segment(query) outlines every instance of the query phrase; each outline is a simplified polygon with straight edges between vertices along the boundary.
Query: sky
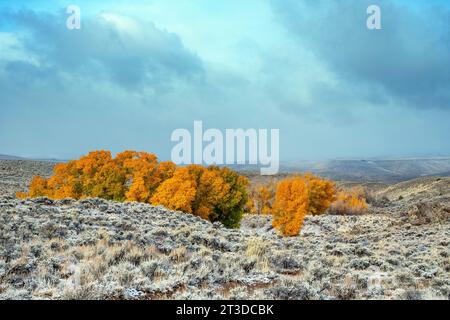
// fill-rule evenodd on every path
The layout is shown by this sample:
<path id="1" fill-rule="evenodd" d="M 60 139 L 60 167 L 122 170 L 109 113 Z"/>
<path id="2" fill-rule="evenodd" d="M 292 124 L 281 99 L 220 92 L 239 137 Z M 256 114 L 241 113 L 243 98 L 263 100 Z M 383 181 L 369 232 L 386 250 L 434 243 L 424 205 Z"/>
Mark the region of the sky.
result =
<path id="1" fill-rule="evenodd" d="M 280 157 L 282 161 L 414 156 L 450 156 L 450 1 L 358 0 L 248 0 L 244 1 L 180 0 L 119 1 L 78 0 L 66 1 L 0 0 L 0 153 L 39 158 L 72 159 L 93 150 L 105 149 L 117 152 L 131 149 L 156 153 L 161 159 L 168 160 L 174 143 L 170 140 L 171 133 L 178 128 L 193 130 L 193 121 L 202 120 L 204 128 L 280 129 Z M 366 27 L 367 7 L 373 3 L 381 8 L 381 30 L 370 30 Z M 81 30 L 69 30 L 66 26 L 68 5 L 78 5 L 81 11 Z"/>

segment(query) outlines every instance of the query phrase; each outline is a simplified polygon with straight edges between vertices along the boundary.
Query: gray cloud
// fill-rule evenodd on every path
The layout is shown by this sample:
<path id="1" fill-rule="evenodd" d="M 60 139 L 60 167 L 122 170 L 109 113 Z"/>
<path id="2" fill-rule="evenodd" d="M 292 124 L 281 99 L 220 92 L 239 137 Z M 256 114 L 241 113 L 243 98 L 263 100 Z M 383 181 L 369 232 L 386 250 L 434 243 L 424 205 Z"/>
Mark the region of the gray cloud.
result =
<path id="1" fill-rule="evenodd" d="M 115 16 L 110 17 L 99 15 L 93 18 L 83 20 L 82 28 L 78 30 L 70 30 L 65 27 L 66 14 L 53 15 L 24 10 L 18 12 L 3 14 L 4 22 L 9 22 L 17 28 L 26 30 L 21 39 L 27 52 L 38 57 L 39 62 L 37 66 L 22 62 L 18 63 L 13 61 L 6 64 L 5 71 L 18 77 L 35 77 L 41 80 L 47 76 L 54 78 L 58 76 L 60 81 L 68 77 L 83 79 L 94 79 L 98 81 L 110 81 L 127 89 L 140 90 L 144 87 L 156 90 L 162 90 L 180 81 L 193 81 L 202 77 L 203 71 L 202 62 L 197 56 L 186 49 L 177 35 L 158 29 L 152 23 L 143 23 L 133 19 Z M 123 22 L 125 26 L 118 27 L 115 22 L 116 17 L 119 23 Z M 129 23 L 131 30 L 126 30 Z"/>
<path id="2" fill-rule="evenodd" d="M 184 47 L 178 35 L 156 28 L 152 23 L 143 23 L 136 19 L 129 19 L 119 26 L 102 16 L 83 19 L 82 30 L 68 30 L 65 25 L 67 14 L 55 15 L 28 11 L 3 12 L 0 27 L 4 30 L 15 30 L 11 33 L 17 41 L 1 50 L 18 52 L 0 60 L 0 143 L 2 151 L 27 156 L 52 156 L 62 158 L 76 157 L 81 153 L 94 149 L 104 148 L 119 151 L 129 148 L 154 151 L 167 158 L 170 139 L 170 119 L 176 122 L 190 111 L 181 109 L 189 102 L 195 101 L 192 97 L 198 89 L 204 87 L 204 71 L 201 59 Z M 120 16 L 111 18 L 126 19 Z"/>
<path id="3" fill-rule="evenodd" d="M 326 65 L 335 73 L 342 83 L 355 88 L 367 84 L 371 89 L 363 99 L 373 103 L 380 99 L 382 103 L 390 99 L 394 104 L 422 108 L 441 108 L 450 109 L 450 12 L 448 6 L 424 6 L 418 10 L 411 7 L 403 6 L 398 2 L 385 0 L 377 1 L 381 8 L 382 16 L 382 30 L 367 30 L 366 25 L 366 9 L 373 1 L 362 1 L 346 0 L 333 2 L 328 0 L 306 1 L 288 0 L 290 1 L 272 1 L 273 7 L 279 20 L 296 38 L 299 43 L 309 49 Z M 378 96 L 385 94 L 384 98 L 375 96 L 369 92 L 377 92 Z"/>

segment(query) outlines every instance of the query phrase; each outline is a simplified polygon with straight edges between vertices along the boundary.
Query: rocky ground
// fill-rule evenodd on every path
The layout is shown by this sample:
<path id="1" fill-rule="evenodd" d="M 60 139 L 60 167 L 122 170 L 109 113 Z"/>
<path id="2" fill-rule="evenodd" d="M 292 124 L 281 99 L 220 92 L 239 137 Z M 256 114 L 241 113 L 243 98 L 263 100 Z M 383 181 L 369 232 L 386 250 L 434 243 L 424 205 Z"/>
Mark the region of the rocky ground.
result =
<path id="1" fill-rule="evenodd" d="M 22 190 L 33 174 L 50 175 L 50 164 L 0 161 L 0 299 L 278 299 L 450 299 L 450 178 L 426 178 L 398 185 L 378 187 L 374 193 L 369 214 L 358 216 L 333 216 L 307 217 L 300 236 L 292 238 L 280 238 L 270 226 L 270 216 L 245 216 L 240 230 L 229 230 L 187 214 L 139 203 L 116 203 L 98 199 L 53 201 L 48 199 L 18 200 L 11 195 Z"/>

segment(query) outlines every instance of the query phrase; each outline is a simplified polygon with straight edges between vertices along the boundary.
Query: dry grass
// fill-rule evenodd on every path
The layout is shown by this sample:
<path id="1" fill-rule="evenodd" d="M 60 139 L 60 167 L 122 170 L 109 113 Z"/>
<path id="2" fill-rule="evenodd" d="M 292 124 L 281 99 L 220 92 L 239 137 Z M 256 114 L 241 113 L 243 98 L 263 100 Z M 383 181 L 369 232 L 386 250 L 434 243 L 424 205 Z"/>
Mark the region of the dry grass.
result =
<path id="1" fill-rule="evenodd" d="M 270 271 L 270 269 L 268 257 L 270 254 L 271 243 L 268 241 L 257 237 L 253 237 L 248 240 L 247 245 L 246 256 L 252 258 L 256 260 L 256 265 L 262 272 L 266 272 Z"/>

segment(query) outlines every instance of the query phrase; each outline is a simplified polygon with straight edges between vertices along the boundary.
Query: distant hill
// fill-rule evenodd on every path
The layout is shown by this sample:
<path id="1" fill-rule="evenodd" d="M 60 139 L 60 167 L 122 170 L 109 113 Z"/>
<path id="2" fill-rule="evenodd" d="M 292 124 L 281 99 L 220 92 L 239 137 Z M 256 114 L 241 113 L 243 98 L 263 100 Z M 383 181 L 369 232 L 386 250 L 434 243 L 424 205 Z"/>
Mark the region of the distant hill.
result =
<path id="1" fill-rule="evenodd" d="M 317 165 L 311 169 L 312 171 L 331 178 L 339 180 L 367 180 L 389 182 L 395 182 L 407 180 L 419 177 L 435 175 L 446 176 L 450 170 L 450 159 L 402 159 L 398 160 L 336 160 Z"/>
<path id="2" fill-rule="evenodd" d="M 27 158 L 16 156 L 0 154 L 0 160 L 28 160 Z"/>
<path id="3" fill-rule="evenodd" d="M 371 182 L 394 183 L 422 177 L 433 176 L 440 176 L 445 177 L 450 176 L 450 157 L 442 157 L 440 158 L 416 158 L 394 159 L 347 160 L 343 159 L 317 162 L 310 161 L 282 162 L 280 166 L 279 175 L 281 176 L 297 172 L 312 172 L 321 176 L 335 180 L 339 180 L 361 182 Z M 18 156 L 0 154 L 0 160 L 28 160 L 54 163 L 68 161 L 59 159 L 46 159 L 26 158 Z M 229 167 L 251 176 L 259 175 L 259 167 L 252 165 L 233 165 Z"/>
<path id="4" fill-rule="evenodd" d="M 35 161 L 54 162 L 64 162 L 68 160 L 64 160 L 52 158 L 29 158 L 11 155 L 8 155 L 0 154 L 0 160 L 10 160 Z"/>
<path id="5" fill-rule="evenodd" d="M 296 172 L 311 172 L 335 180 L 374 182 L 394 183 L 421 177 L 432 176 L 450 176 L 450 158 L 426 158 L 424 159 L 387 159 L 383 160 L 379 159 L 375 160 L 336 160 L 317 162 L 304 161 L 284 163 L 280 164 L 280 175 L 288 174 Z M 234 168 L 241 171 L 247 171 L 252 175 L 256 174 L 258 168 L 254 166 L 241 166 Z"/>
<path id="6" fill-rule="evenodd" d="M 387 186 L 384 188 L 379 188 L 375 194 L 379 197 L 387 197 L 389 200 L 394 201 L 399 199 L 404 200 L 403 202 L 415 203 L 420 201 L 425 202 L 434 202 L 450 204 L 450 177 L 424 177 L 405 181 Z"/>

